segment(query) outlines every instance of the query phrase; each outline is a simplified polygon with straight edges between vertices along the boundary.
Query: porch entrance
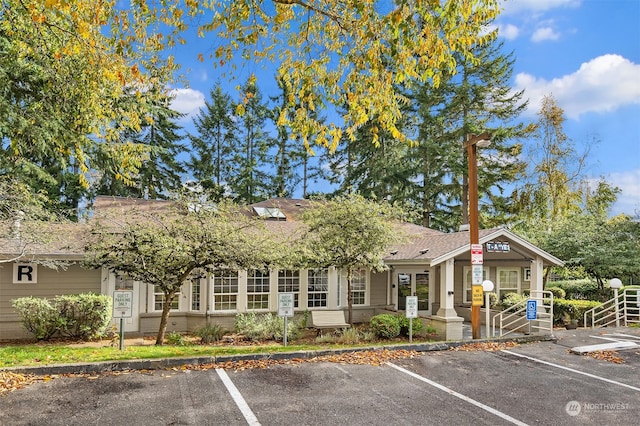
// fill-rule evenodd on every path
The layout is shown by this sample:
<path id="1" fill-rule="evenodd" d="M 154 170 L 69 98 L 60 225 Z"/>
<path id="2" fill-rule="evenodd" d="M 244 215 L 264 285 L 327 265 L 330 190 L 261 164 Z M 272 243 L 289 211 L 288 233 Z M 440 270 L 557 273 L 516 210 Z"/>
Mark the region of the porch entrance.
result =
<path id="1" fill-rule="evenodd" d="M 398 271 L 394 276 L 395 288 L 396 288 L 395 297 L 396 306 L 398 310 L 406 310 L 406 296 L 418 296 L 418 311 L 422 314 L 426 315 L 430 314 L 429 308 L 430 304 L 429 277 L 429 272 Z"/>

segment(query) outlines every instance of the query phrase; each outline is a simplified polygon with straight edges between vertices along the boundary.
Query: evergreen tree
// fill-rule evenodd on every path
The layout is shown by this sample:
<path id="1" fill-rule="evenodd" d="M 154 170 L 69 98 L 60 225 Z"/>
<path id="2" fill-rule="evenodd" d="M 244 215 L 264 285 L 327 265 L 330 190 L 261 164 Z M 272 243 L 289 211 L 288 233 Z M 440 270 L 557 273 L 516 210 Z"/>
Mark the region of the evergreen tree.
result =
<path id="1" fill-rule="evenodd" d="M 119 175 L 120 159 L 103 152 L 103 160 L 104 170 L 95 190 L 97 194 L 108 195 L 126 196 L 139 198 L 164 199 L 168 198 L 170 193 L 178 190 L 181 186 L 182 179 L 181 174 L 185 172 L 183 165 L 176 158 L 185 148 L 179 141 L 183 136 L 179 134 L 181 127 L 174 122 L 182 115 L 170 108 L 171 97 L 166 95 L 160 96 L 156 94 L 159 89 L 153 88 L 148 99 L 145 121 L 139 132 L 127 131 L 123 133 L 123 143 L 143 144 L 149 148 L 148 156 L 143 157 L 140 163 L 136 164 L 137 172 L 130 180 L 123 180 Z"/>
<path id="2" fill-rule="evenodd" d="M 228 184 L 233 197 L 240 203 L 246 203 L 250 204 L 265 199 L 269 196 L 269 174 L 265 171 L 269 161 L 268 154 L 269 146 L 274 142 L 265 129 L 269 120 L 269 110 L 267 104 L 262 102 L 262 94 L 251 77 L 242 88 L 243 100 L 235 107 L 236 111 L 241 110 L 238 125 L 239 134 L 234 149 L 232 160 L 234 166 Z"/>
<path id="3" fill-rule="evenodd" d="M 222 86 L 218 83 L 210 92 L 211 102 L 205 102 L 205 106 L 193 121 L 198 134 L 188 136 L 191 142 L 192 150 L 187 166 L 192 175 L 205 191 L 214 199 L 219 200 L 224 196 L 228 184 L 232 176 L 234 147 L 238 145 L 238 127 L 236 117 L 233 116 L 233 107 L 230 96 L 222 91 Z"/>
<path id="4" fill-rule="evenodd" d="M 481 206 L 481 218 L 485 223 L 492 217 L 494 222 L 483 225 L 495 225 L 506 221 L 509 208 L 506 204 L 509 194 L 505 194 L 505 188 L 522 174 L 525 165 L 518 159 L 522 147 L 517 141 L 529 134 L 531 127 L 515 121 L 527 105 L 522 100 L 523 92 L 512 93 L 509 84 L 513 62 L 512 56 L 501 53 L 503 43 L 494 41 L 474 48 L 477 63 L 458 57 L 457 75 L 445 77 L 438 88 L 423 85 L 415 92 L 420 132 L 418 169 L 415 175 L 424 178 L 423 185 L 423 223 L 443 229 L 455 229 L 462 223 L 468 223 L 468 193 L 466 149 L 464 143 L 468 135 L 489 132 L 492 142 L 490 150 L 483 150 L 478 159 L 478 187 L 480 195 L 490 201 L 489 205 Z"/>

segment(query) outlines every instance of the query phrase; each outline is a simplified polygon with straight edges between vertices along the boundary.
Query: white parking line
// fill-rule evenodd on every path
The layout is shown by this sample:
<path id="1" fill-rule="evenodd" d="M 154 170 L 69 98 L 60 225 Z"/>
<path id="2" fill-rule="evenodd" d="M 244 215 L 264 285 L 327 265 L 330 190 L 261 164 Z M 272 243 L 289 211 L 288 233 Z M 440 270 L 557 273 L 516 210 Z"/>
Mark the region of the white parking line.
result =
<path id="1" fill-rule="evenodd" d="M 252 426 L 261 426 L 261 425 L 257 418 L 249 407 L 245 400 L 242 396 L 237 388 L 233 383 L 226 373 L 227 372 L 223 369 L 216 368 L 216 371 L 232 397 L 245 418 L 248 424 Z"/>
<path id="2" fill-rule="evenodd" d="M 527 359 L 543 364 L 562 369 L 579 374 L 592 378 L 616 385 L 634 390 L 640 392 L 640 388 L 635 387 L 624 383 L 619 382 L 609 379 L 584 372 L 560 365 L 545 361 L 541 360 L 528 356 L 520 354 L 507 350 L 502 350 L 502 352 L 510 354 L 519 357 Z"/>
<path id="3" fill-rule="evenodd" d="M 527 426 L 527 424 L 509 416 L 506 414 L 466 396 L 452 390 L 445 386 L 419 375 L 403 368 L 388 362 L 386 364 L 400 371 L 426 383 L 439 389 L 480 408 L 516 425 Z"/>

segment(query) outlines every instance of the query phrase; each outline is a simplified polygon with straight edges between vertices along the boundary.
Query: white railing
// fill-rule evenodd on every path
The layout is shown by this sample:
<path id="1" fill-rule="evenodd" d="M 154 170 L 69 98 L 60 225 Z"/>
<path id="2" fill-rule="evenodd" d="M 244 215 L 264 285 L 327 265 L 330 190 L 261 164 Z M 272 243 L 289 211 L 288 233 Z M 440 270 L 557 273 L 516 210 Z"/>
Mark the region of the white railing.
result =
<path id="1" fill-rule="evenodd" d="M 493 324 L 492 335 L 496 337 L 504 337 L 511 333 L 518 332 L 529 334 L 540 332 L 547 332 L 552 335 L 553 333 L 553 294 L 549 291 L 542 291 L 532 290 L 528 299 L 521 302 L 495 315 L 493 319 Z M 527 301 L 536 299 L 537 305 L 536 320 L 526 320 Z"/>
<path id="2" fill-rule="evenodd" d="M 584 313 L 584 325 L 591 328 L 613 326 L 627 326 L 631 324 L 640 324 L 640 289 L 629 288 L 621 292 L 615 297 L 589 310 Z"/>

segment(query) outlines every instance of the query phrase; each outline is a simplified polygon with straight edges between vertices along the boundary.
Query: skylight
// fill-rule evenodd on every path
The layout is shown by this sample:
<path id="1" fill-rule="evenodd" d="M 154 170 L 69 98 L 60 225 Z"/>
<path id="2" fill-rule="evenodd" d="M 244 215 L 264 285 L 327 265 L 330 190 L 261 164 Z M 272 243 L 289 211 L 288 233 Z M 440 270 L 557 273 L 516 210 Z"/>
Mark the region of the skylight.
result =
<path id="1" fill-rule="evenodd" d="M 286 215 L 278 208 L 253 207 L 256 214 L 262 218 L 271 219 L 286 219 Z"/>

